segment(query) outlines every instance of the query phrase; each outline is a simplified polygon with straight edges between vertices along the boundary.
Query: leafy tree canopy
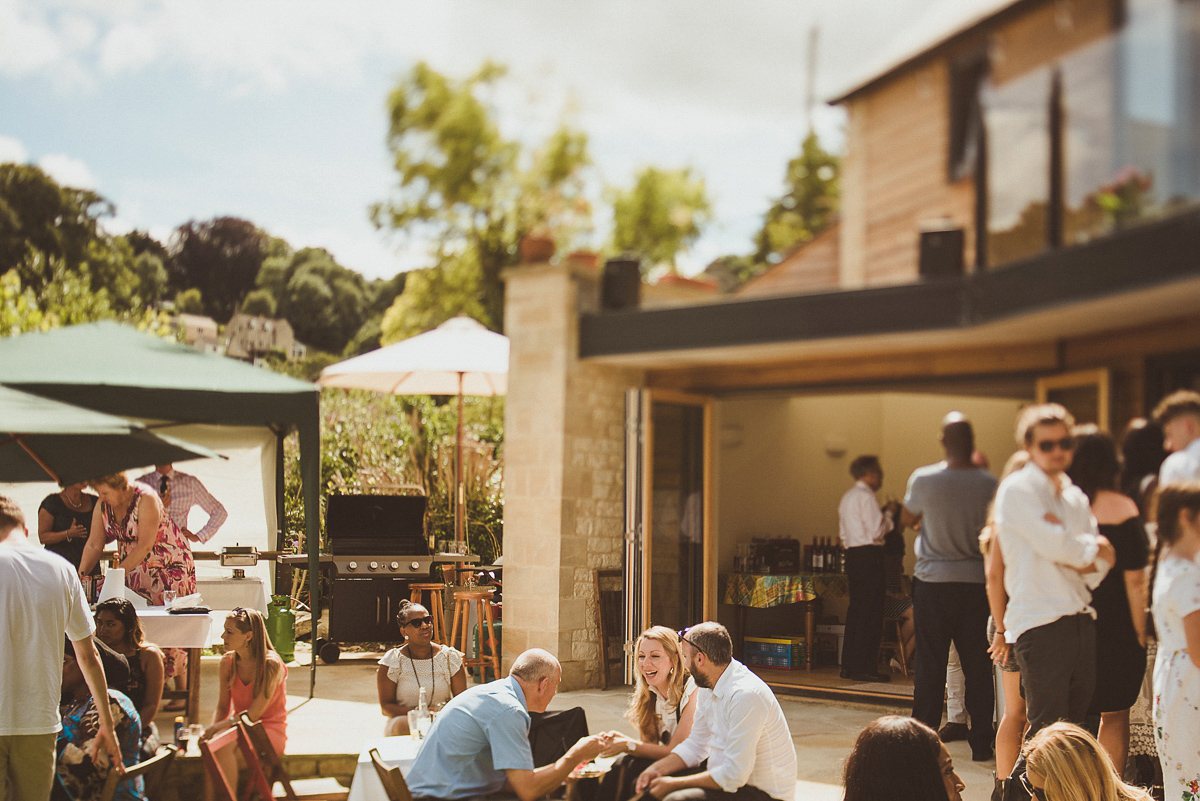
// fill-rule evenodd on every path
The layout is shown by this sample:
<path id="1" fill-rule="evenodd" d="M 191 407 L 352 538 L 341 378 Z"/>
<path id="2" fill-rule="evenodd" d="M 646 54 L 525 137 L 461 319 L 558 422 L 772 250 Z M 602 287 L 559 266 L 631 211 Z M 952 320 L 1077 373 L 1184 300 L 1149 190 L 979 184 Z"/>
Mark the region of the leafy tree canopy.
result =
<path id="1" fill-rule="evenodd" d="M 711 218 L 711 208 L 703 180 L 689 168 L 670 170 L 648 167 L 639 172 L 631 189 L 610 191 L 613 210 L 613 228 L 610 247 L 617 252 L 632 251 L 648 259 L 647 268 L 665 263 L 674 271 L 676 256 L 699 237 L 703 224 Z"/>
<path id="2" fill-rule="evenodd" d="M 372 206 L 371 217 L 378 228 L 435 241 L 432 269 L 444 274 L 409 283 L 404 295 L 435 284 L 457 296 L 436 301 L 443 310 L 475 308 L 473 316 L 496 331 L 503 328 L 503 269 L 518 263 L 518 243 L 533 229 L 565 237 L 586 227 L 590 215 L 580 175 L 589 162 L 586 136 L 563 126 L 540 147 L 526 153 L 519 142 L 505 138 L 498 127 L 495 110 L 487 100 L 487 92 L 504 74 L 503 68 L 489 62 L 462 81 L 453 80 L 421 62 L 399 81 L 388 97 L 389 129 L 387 143 L 398 179 L 393 197 Z M 437 313 L 402 295 L 389 310 L 393 330 L 422 330 L 426 322 L 441 323 Z M 420 312 L 423 322 L 395 322 L 399 315 Z M 394 335 L 384 321 L 384 338 Z M 466 281 L 450 280 L 450 275 L 462 277 Z"/>
<path id="3" fill-rule="evenodd" d="M 839 192 L 840 158 L 822 147 L 815 133 L 811 131 L 803 141 L 800 154 L 789 161 L 785 178 L 785 192 L 772 205 L 765 216 L 763 225 L 755 239 L 756 249 L 754 260 L 759 263 L 776 263 L 797 246 L 809 241 L 832 222 L 838 208 Z"/>
<path id="4" fill-rule="evenodd" d="M 248 221 L 234 217 L 219 217 L 204 222 L 190 221 L 178 227 L 172 238 L 167 269 L 173 286 L 177 289 L 197 288 L 203 299 L 205 312 L 221 323 L 228 322 L 241 300 L 253 288 L 269 244 L 269 237 Z"/>

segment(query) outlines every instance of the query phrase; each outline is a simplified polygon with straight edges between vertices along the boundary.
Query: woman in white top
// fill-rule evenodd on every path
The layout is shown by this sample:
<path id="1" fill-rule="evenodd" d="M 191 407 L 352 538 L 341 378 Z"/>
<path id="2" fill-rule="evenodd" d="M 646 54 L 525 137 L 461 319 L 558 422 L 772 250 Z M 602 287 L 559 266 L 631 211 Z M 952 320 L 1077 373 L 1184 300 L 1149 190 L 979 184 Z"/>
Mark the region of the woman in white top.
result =
<path id="1" fill-rule="evenodd" d="M 425 606 L 402 599 L 396 618 L 405 639 L 404 644 L 387 652 L 380 660 L 377 672 L 377 687 L 382 713 L 388 717 L 384 732 L 385 736 L 409 734 L 407 712 L 418 707 L 421 688 L 425 689 L 426 702 L 433 710 L 466 689 L 466 677 L 463 665 L 463 654 L 452 647 L 432 642 L 433 620 Z"/>
<path id="2" fill-rule="evenodd" d="M 696 684 L 683 665 L 677 632 L 662 626 L 654 626 L 643 632 L 636 642 L 636 684 L 627 715 L 639 732 L 639 738 L 631 738 L 619 732 L 612 732 L 613 743 L 604 756 L 623 755 L 604 777 L 596 801 L 621 801 L 634 795 L 633 786 L 639 773 L 652 763 L 670 753 L 672 749 L 689 736 L 696 710 Z"/>

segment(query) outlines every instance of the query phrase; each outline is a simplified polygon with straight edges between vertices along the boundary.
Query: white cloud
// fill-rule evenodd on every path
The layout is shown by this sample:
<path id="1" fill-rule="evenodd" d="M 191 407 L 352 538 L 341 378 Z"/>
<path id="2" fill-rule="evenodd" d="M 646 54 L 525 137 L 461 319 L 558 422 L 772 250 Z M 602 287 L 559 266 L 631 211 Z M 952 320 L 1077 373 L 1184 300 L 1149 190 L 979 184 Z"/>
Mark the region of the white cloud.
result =
<path id="1" fill-rule="evenodd" d="M 0 74 L 23 76 L 51 66 L 61 58 L 63 54 L 58 42 L 57 33 L 49 28 L 40 20 L 31 18 L 31 10 L 16 3 L 0 3 Z"/>
<path id="2" fill-rule="evenodd" d="M 15 138 L 6 136 L 0 135 L 0 163 L 6 163 L 10 162 L 14 163 L 23 164 L 27 162 L 28 158 L 28 152 L 22 142 Z"/>
<path id="3" fill-rule="evenodd" d="M 98 188 L 98 182 L 95 176 L 83 161 L 63 154 L 49 154 L 38 160 L 38 166 L 60 184 L 69 187 L 94 190 Z"/>

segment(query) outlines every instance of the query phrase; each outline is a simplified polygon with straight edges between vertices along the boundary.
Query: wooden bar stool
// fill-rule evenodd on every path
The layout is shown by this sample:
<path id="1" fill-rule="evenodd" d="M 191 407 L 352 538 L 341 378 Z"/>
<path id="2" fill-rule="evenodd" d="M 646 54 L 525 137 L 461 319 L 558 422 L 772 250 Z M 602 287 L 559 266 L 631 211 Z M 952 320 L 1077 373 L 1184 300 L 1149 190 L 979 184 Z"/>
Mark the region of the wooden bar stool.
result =
<path id="1" fill-rule="evenodd" d="M 475 589 L 454 591 L 454 604 L 452 622 L 451 645 L 464 653 L 464 665 L 469 668 L 476 667 L 480 670 L 479 676 L 482 683 L 485 676 L 484 667 L 492 667 L 494 677 L 500 677 L 500 665 L 491 604 L 491 600 L 493 593 L 491 588 L 479 588 Z M 471 635 L 469 623 L 470 606 L 475 605 L 480 634 L 479 651 L 473 659 L 471 655 Z"/>
<path id="2" fill-rule="evenodd" d="M 420 604 L 426 607 L 433 619 L 433 641 L 439 643 L 446 644 L 444 618 L 444 599 L 443 594 L 446 584 L 440 583 L 410 583 L 410 601 L 415 604 Z M 426 604 L 423 599 L 424 592 L 430 593 L 430 603 Z"/>

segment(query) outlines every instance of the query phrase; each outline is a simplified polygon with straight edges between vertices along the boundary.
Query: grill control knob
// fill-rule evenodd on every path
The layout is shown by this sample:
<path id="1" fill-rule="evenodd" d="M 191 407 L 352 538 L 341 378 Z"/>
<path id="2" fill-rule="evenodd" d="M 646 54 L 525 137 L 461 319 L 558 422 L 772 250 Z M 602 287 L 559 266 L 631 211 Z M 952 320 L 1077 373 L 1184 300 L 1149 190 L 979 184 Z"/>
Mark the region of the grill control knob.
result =
<path id="1" fill-rule="evenodd" d="M 420 567 L 420 563 L 415 561 L 411 562 L 409 566 L 411 571 L 419 571 Z"/>
<path id="2" fill-rule="evenodd" d="M 379 566 L 379 563 L 375 561 L 371 561 L 368 566 L 369 570 L 374 571 L 378 570 Z"/>
<path id="3" fill-rule="evenodd" d="M 394 561 L 389 564 L 390 570 L 395 571 L 399 570 L 400 566 L 398 562 Z"/>
<path id="4" fill-rule="evenodd" d="M 350 561 L 347 565 L 347 569 L 350 571 L 354 571 L 358 569 L 358 563 L 355 561 Z"/>

